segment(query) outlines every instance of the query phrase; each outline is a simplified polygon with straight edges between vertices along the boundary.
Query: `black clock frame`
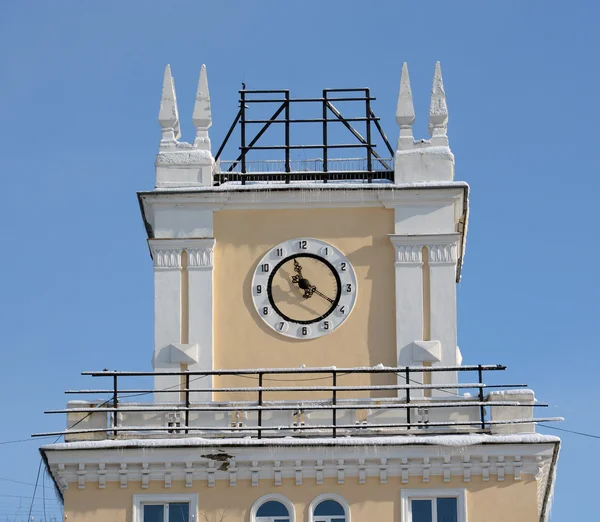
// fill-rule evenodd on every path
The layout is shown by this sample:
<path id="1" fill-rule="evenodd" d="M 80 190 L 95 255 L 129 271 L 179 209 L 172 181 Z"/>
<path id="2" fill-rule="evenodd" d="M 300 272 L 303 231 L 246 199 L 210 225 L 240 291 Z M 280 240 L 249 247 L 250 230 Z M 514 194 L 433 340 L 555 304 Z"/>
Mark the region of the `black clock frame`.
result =
<path id="1" fill-rule="evenodd" d="M 342 285 L 340 277 L 336 269 L 327 259 L 312 253 L 300 253 L 286 257 L 277 264 L 270 274 L 267 284 L 267 293 L 269 301 L 274 311 L 285 320 L 292 323 L 308 325 L 321 321 L 328 317 L 337 307 L 341 298 L 342 290 Z M 275 275 L 282 265 L 295 259 L 304 257 L 316 259 L 326 265 L 335 277 L 337 289 L 336 295 L 332 304 L 328 311 L 319 317 L 312 320 L 297 320 L 291 318 L 282 312 L 277 306 L 274 301 L 272 293 L 272 282 Z"/>

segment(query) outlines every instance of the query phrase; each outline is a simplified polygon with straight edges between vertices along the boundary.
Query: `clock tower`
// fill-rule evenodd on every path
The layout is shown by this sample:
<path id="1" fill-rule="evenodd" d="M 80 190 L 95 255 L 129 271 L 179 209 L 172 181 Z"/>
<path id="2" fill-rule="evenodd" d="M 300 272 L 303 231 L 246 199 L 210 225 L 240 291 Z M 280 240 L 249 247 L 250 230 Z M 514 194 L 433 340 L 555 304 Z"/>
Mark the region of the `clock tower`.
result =
<path id="1" fill-rule="evenodd" d="M 430 140 L 414 140 L 412 129 L 415 115 L 407 66 L 403 65 L 395 119 L 401 130 L 395 147 L 390 144 L 374 111 L 376 99 L 367 88 L 325 89 L 315 98 L 293 97 L 289 90 L 239 90 L 239 110 L 222 144 L 216 149 L 209 138 L 212 116 L 206 68 L 202 67 L 192 116 L 196 131 L 193 143 L 182 142 L 174 83 L 169 66 L 165 70 L 159 116 L 162 135 L 156 160 L 156 187 L 138 194 L 154 271 L 154 344 L 151 370 L 85 372 L 110 383 L 104 387 L 69 392 L 93 397 L 48 413 L 67 413 L 67 430 L 37 435 L 64 435 L 64 443 L 42 446 L 41 453 L 64 503 L 68 522 L 351 522 L 465 522 L 469 520 L 547 522 L 560 439 L 535 433 L 536 423 L 562 419 L 534 418 L 534 392 L 519 385 L 485 383 L 483 376 L 506 369 L 501 365 L 464 365 L 457 343 L 456 285 L 461 276 L 467 226 L 469 186 L 455 179 L 454 159 L 447 137 L 448 110 L 439 62 L 435 67 L 429 113 Z M 152 376 L 153 388 L 129 387 L 130 379 Z M 313 125 L 309 141 L 302 141 L 298 125 Z M 313 155 L 313 159 L 299 159 L 298 151 Z"/>
<path id="2" fill-rule="evenodd" d="M 206 68 L 202 68 L 194 112 L 197 134 L 193 145 L 176 141 L 179 127 L 175 90 L 169 67 L 165 73 L 159 120 L 163 130 L 156 166 L 156 189 L 139 195 L 155 270 L 155 330 L 154 369 L 162 371 L 186 369 L 197 371 L 242 367 L 397 366 L 456 366 L 461 360 L 456 331 L 456 283 L 460 275 L 468 209 L 468 185 L 454 180 L 454 158 L 448 146 L 446 100 L 439 63 L 435 70 L 430 113 L 431 141 L 414 142 L 411 129 L 415 117 L 407 68 L 403 68 L 396 118 L 401 130 L 393 160 L 378 159 L 372 142 L 367 149 L 371 165 L 376 164 L 381 170 L 360 173 L 366 184 L 353 172 L 332 170 L 353 167 L 350 159 L 328 157 L 326 182 L 314 182 L 313 172 L 295 182 L 279 182 L 252 168 L 264 169 L 265 161 L 250 160 L 257 147 L 242 146 L 242 158 L 233 166 L 246 172 L 227 171 L 220 160 L 216 171 L 208 133 L 212 122 Z M 274 103 L 284 102 L 287 112 L 294 103 L 288 92 L 240 91 L 242 103 L 254 109 L 252 103 L 270 96 Z M 167 399 L 160 389 L 178 385 L 178 376 L 156 375 L 156 401 Z M 328 93 L 323 98 L 331 105 L 348 100 L 364 101 L 355 93 Z M 456 381 L 456 372 L 430 372 L 422 377 L 434 383 Z M 333 149 L 330 142 L 320 150 L 330 156 Z M 210 399 L 210 393 L 196 392 L 195 398 Z M 249 121 L 245 114 L 243 131 L 248 134 Z M 282 170 L 294 168 L 288 159 Z M 205 381 L 192 386 L 207 388 Z M 370 95 L 361 95 L 370 104 Z M 379 122 L 374 116 L 367 123 Z M 287 127 L 296 122 L 288 118 Z"/>

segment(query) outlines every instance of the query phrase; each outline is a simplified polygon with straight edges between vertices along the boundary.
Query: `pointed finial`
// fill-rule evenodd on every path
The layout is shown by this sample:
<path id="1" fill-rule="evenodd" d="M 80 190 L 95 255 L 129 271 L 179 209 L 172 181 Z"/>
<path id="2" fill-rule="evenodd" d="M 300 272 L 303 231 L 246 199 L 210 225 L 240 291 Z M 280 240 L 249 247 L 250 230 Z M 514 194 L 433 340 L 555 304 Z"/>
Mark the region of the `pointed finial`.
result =
<path id="1" fill-rule="evenodd" d="M 193 122 L 196 128 L 196 137 L 194 142 L 194 146 L 205 150 L 210 150 L 210 140 L 208 136 L 208 128 L 212 125 L 212 121 L 209 90 L 206 70 L 206 66 L 202 65 L 201 69 L 193 114 Z"/>
<path id="2" fill-rule="evenodd" d="M 159 114 L 159 122 L 162 128 L 161 146 L 174 146 L 177 140 L 180 136 L 180 130 L 177 105 L 174 82 L 171 72 L 170 65 L 167 65 L 165 69 Z"/>
<path id="3" fill-rule="evenodd" d="M 408 63 L 404 62 L 402 68 L 399 93 L 396 114 L 396 120 L 400 128 L 400 137 L 412 137 L 412 126 L 415 119 L 415 115 L 409 76 L 407 64 Z"/>
<path id="4" fill-rule="evenodd" d="M 448 112 L 445 93 L 443 83 L 440 62 L 436 62 L 431 95 L 429 122 L 429 131 L 433 141 L 447 145 L 448 141 L 446 133 L 447 129 Z"/>

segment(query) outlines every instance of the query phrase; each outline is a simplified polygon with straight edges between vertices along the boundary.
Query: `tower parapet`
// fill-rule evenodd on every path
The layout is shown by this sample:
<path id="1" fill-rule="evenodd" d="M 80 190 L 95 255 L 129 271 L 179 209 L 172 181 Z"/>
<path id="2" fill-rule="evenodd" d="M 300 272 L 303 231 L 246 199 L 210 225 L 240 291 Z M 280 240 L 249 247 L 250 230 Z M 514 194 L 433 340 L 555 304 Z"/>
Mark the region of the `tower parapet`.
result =
<path id="1" fill-rule="evenodd" d="M 400 183 L 406 183 L 426 181 L 452 181 L 454 177 L 454 156 L 450 150 L 447 133 L 448 111 L 440 64 L 436 62 L 431 95 L 428 126 L 431 140 L 414 140 L 412 130 L 415 117 L 407 63 L 403 64 L 401 80 L 396 115 L 396 120 L 400 128 L 400 134 L 394 159 L 394 166 L 395 182 Z"/>
<path id="2" fill-rule="evenodd" d="M 178 141 L 181 136 L 178 109 L 174 81 L 168 64 L 165 70 L 159 115 L 159 122 L 162 128 L 162 136 L 155 164 L 156 168 L 156 188 L 163 188 L 212 186 L 213 168 L 215 162 L 211 152 L 211 144 L 208 132 L 212 122 L 208 84 L 205 64 L 201 67 L 196 99 L 193 114 L 193 122 L 196 128 L 196 135 L 193 144 Z"/>

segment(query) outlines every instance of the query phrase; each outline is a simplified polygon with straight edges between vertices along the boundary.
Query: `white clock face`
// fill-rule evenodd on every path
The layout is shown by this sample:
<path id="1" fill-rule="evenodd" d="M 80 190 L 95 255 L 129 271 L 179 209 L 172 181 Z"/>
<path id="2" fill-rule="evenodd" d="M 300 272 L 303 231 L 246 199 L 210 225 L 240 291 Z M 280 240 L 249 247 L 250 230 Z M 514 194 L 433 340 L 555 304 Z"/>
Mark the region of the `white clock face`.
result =
<path id="1" fill-rule="evenodd" d="M 252 282 L 252 298 L 259 317 L 270 327 L 281 335 L 301 339 L 313 339 L 332 332 L 346 320 L 356 303 L 357 289 L 356 278 L 353 268 L 347 258 L 335 247 L 323 241 L 312 238 L 297 238 L 281 243 L 267 252 L 257 265 Z"/>

